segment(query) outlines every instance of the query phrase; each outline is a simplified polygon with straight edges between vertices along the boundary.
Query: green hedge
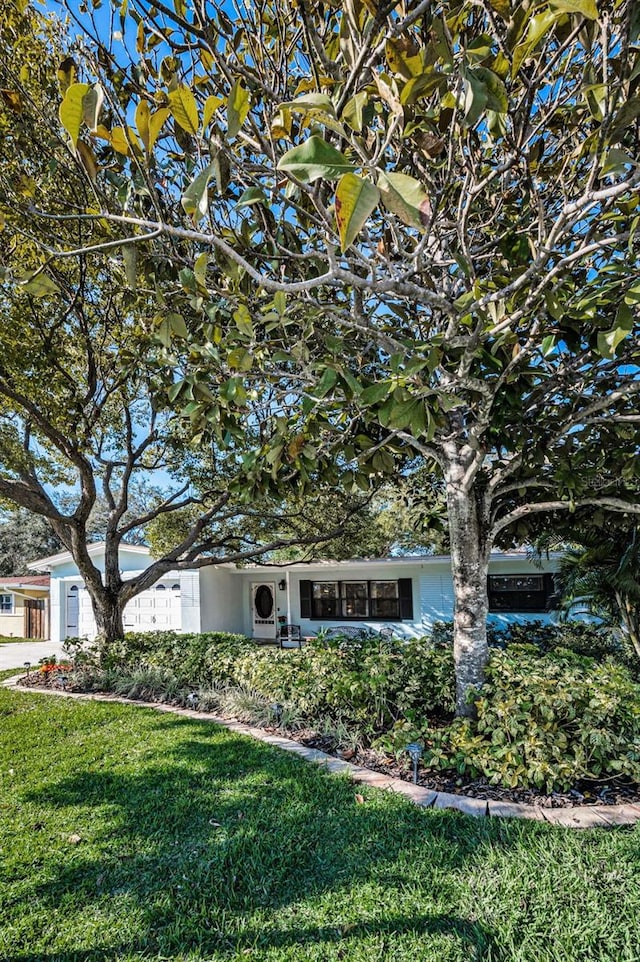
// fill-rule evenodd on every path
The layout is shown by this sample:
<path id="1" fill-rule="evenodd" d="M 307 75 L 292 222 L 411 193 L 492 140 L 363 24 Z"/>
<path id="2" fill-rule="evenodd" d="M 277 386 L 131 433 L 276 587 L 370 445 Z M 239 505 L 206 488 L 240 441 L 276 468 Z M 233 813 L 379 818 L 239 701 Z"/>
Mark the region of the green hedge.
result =
<path id="1" fill-rule="evenodd" d="M 476 700 L 477 720 L 456 719 L 444 728 L 434 728 L 427 719 L 419 734 L 425 745 L 424 764 L 436 770 L 455 768 L 460 774 L 485 777 L 493 784 L 566 790 L 581 779 L 598 780 L 623 776 L 640 783 L 640 688 L 625 667 L 610 660 L 604 664 L 562 648 L 542 655 L 532 646 L 512 645 L 505 651 L 493 653 L 487 668 L 487 680 Z"/>

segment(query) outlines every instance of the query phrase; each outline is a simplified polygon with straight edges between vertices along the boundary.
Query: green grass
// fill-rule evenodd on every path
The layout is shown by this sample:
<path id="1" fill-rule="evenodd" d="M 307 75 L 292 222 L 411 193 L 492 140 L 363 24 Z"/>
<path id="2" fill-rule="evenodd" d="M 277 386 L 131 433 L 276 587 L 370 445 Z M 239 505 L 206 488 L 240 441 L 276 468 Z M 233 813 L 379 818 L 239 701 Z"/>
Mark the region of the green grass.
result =
<path id="1" fill-rule="evenodd" d="M 179 960 L 185 962 L 228 960 L 347 960 L 351 962 L 467 962 L 476 958 L 493 962 L 631 962 L 640 958 L 637 921 L 640 914 L 638 829 L 579 832 L 532 823 L 468 818 L 457 813 L 420 810 L 399 797 L 364 789 L 365 804 L 357 804 L 355 787 L 285 753 L 211 725 L 125 705 L 68 701 L 49 696 L 0 690 L 0 959 L 15 962 L 92 962 L 96 960 Z"/>
<path id="2" fill-rule="evenodd" d="M 6 636 L 0 636 L 0 645 L 20 643 L 26 642 L 27 643 L 37 643 L 43 641 L 43 639 L 29 639 L 20 637 Z"/>

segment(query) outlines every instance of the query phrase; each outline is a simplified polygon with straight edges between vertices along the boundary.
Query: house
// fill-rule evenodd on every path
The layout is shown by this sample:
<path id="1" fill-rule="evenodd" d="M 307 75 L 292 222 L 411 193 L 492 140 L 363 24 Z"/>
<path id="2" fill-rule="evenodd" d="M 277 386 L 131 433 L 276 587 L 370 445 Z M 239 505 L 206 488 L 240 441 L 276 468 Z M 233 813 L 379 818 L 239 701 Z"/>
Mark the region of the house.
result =
<path id="1" fill-rule="evenodd" d="M 49 637 L 49 574 L 39 576 L 14 576 L 0 578 L 0 636 L 7 637 L 42 639 Z"/>
<path id="2" fill-rule="evenodd" d="M 453 618 L 453 588 L 449 556 L 407 556 L 382 559 L 244 566 L 221 565 L 169 572 L 131 601 L 124 610 L 125 629 L 132 631 L 171 629 L 184 632 L 220 630 L 240 633 L 263 640 L 276 640 L 280 623 L 299 625 L 304 636 L 324 628 L 347 625 L 392 628 L 394 632 L 405 636 L 421 634 L 436 621 Z M 491 619 L 503 623 L 533 619 L 551 620 L 550 601 L 553 591 L 554 560 L 544 560 L 539 568 L 522 552 L 493 553 L 490 560 L 489 589 Z M 96 629 L 89 596 L 69 551 L 30 563 L 29 569 L 49 572 L 51 580 L 51 639 L 58 642 L 68 636 L 95 637 Z M 121 573 L 133 577 L 151 562 L 148 548 L 122 544 L 120 555 Z M 94 544 L 88 549 L 94 563 L 104 570 L 104 544 Z"/>

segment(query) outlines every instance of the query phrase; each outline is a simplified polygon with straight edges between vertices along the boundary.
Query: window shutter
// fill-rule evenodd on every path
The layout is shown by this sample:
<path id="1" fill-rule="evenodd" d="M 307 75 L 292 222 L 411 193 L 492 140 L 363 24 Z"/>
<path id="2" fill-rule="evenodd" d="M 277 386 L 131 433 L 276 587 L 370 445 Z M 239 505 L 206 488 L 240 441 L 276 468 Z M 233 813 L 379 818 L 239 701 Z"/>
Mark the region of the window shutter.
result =
<path id="1" fill-rule="evenodd" d="M 400 618 L 403 620 L 413 620 L 413 599 L 412 578 L 399 579 L 398 583 L 400 607 Z"/>
<path id="2" fill-rule="evenodd" d="M 559 595 L 555 583 L 555 577 L 553 573 L 544 573 L 545 606 L 547 610 L 557 610 L 559 607 Z"/>
<path id="3" fill-rule="evenodd" d="M 301 580 L 299 585 L 300 595 L 300 618 L 312 618 L 312 608 L 311 604 L 312 598 L 312 582 L 309 580 Z"/>

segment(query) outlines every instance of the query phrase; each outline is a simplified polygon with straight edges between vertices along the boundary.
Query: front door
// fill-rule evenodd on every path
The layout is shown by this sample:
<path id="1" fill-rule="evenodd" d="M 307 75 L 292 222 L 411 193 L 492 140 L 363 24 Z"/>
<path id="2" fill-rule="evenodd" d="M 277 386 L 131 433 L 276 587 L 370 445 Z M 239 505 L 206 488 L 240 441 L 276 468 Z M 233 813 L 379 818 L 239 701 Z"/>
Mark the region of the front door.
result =
<path id="1" fill-rule="evenodd" d="M 270 640 L 277 638 L 277 613 L 275 599 L 275 583 L 252 584 L 252 609 L 253 637 Z"/>
<path id="2" fill-rule="evenodd" d="M 72 585 L 69 589 L 66 600 L 66 637 L 78 637 L 79 633 L 79 590 L 77 585 Z"/>

